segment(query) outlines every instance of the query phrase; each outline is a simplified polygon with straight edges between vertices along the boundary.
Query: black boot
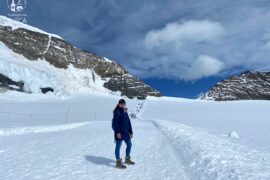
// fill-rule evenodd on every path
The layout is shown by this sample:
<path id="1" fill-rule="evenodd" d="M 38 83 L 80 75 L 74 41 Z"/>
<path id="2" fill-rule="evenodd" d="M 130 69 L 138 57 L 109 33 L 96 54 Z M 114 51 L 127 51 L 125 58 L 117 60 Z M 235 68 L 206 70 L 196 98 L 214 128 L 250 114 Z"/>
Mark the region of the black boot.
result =
<path id="1" fill-rule="evenodd" d="M 131 161 L 130 156 L 125 158 L 125 163 L 129 165 L 135 165 L 135 162 Z"/>
<path id="2" fill-rule="evenodd" d="M 116 168 L 123 169 L 127 168 L 126 167 L 126 166 L 122 164 L 121 159 L 118 159 L 116 162 Z"/>

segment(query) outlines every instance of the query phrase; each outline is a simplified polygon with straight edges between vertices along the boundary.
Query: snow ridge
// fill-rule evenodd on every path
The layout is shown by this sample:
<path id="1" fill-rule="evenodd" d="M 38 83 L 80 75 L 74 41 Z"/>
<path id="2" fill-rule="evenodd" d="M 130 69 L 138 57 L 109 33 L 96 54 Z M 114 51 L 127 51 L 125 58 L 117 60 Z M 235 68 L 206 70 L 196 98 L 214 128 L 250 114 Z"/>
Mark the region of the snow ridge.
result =
<path id="1" fill-rule="evenodd" d="M 213 180 L 220 179 L 243 179 L 247 180 L 258 179 L 270 179 L 270 154 L 248 148 L 229 139 L 230 138 L 225 139 L 206 132 L 200 129 L 194 128 L 175 122 L 160 120 L 153 120 L 153 122 L 172 142 L 175 146 L 184 162 L 191 175 L 195 177 L 193 179 Z"/>
<path id="2" fill-rule="evenodd" d="M 81 127 L 89 123 L 90 122 L 83 122 L 81 123 L 74 123 L 62 125 L 49 126 L 45 126 L 29 127 L 10 128 L 0 129 L 0 137 L 2 136 L 19 135 L 23 135 L 35 133 L 41 133 L 52 132 L 56 132 L 63 131 L 76 128 Z"/>
<path id="3" fill-rule="evenodd" d="M 39 29 L 24 23 L 16 21 L 12 19 L 0 15 L 0 26 L 8 26 L 12 28 L 12 30 L 14 30 L 20 28 L 29 29 L 27 30 L 38 32 L 44 34 L 48 34 L 46 35 L 57 37 L 55 38 L 63 39 L 63 38 L 55 34 L 48 33 Z"/>

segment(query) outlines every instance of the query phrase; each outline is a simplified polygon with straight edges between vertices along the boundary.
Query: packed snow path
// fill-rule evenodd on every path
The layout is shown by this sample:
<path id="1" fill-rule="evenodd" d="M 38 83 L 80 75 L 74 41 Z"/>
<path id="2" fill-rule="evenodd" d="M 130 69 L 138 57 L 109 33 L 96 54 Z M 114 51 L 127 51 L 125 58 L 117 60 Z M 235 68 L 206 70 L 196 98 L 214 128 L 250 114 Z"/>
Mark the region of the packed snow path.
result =
<path id="1" fill-rule="evenodd" d="M 169 144 L 167 140 L 150 121 L 133 120 L 133 127 L 135 132 L 133 142 L 132 156 L 137 165 L 130 166 L 125 170 L 120 170 L 115 168 L 114 151 L 114 144 L 113 135 L 109 121 L 92 121 L 82 127 L 56 132 L 44 132 L 22 135 L 18 135 L 2 136 L 0 142 L 0 162 L 5 165 L 0 167 L 0 179 L 3 180 L 17 179 L 15 180 L 26 179 L 93 179 L 172 179 L 187 179 L 180 162 L 175 155 L 174 151 Z M 123 142 L 121 156 L 124 157 L 125 144 Z"/>

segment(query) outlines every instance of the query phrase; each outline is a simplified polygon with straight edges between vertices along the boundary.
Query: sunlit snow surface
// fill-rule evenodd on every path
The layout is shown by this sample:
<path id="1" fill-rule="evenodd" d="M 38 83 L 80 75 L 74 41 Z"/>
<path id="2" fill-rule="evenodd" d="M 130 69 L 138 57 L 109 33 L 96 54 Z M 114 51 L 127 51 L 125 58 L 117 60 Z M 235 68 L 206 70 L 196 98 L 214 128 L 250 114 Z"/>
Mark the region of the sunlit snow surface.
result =
<path id="1" fill-rule="evenodd" d="M 137 114 L 137 119 L 132 119 L 134 134 L 132 153 L 132 157 L 136 162 L 136 166 L 129 166 L 126 170 L 122 171 L 114 168 L 114 147 L 113 134 L 111 127 L 112 111 L 120 97 L 111 95 L 88 93 L 73 94 L 66 99 L 51 94 L 45 95 L 27 95 L 15 92 L 0 94 L 1 101 L 0 106 L 0 165 L 0 179 L 138 179 L 253 179 L 269 179 L 270 158 L 269 137 L 269 122 L 267 118 L 269 115 L 270 101 L 251 101 L 217 102 L 164 97 L 160 98 L 149 98 L 144 101 L 126 99 L 129 113 Z M 233 131 L 237 132 L 239 139 L 229 138 L 228 134 Z M 125 144 L 123 145 L 121 156 L 124 157 Z"/>
<path id="2" fill-rule="evenodd" d="M 13 20 L 4 16 L 0 15 L 0 25 L 3 26 L 8 26 L 12 28 L 13 30 L 15 29 L 22 28 L 27 29 L 32 31 L 37 32 L 44 34 L 48 34 L 47 35 L 56 37 L 62 39 L 61 37 L 55 34 L 48 33 L 42 30 L 31 26 L 24 23 Z"/>

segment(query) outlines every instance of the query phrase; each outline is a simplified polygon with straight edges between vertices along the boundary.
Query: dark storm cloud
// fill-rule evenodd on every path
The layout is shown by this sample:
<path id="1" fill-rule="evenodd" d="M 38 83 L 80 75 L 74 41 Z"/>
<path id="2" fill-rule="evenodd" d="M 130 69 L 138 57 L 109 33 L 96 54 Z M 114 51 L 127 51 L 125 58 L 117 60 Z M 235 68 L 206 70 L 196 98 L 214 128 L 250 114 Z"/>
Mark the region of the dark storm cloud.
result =
<path id="1" fill-rule="evenodd" d="M 270 16 L 270 0 L 222 0 L 218 1 L 214 0 L 138 0 L 134 1 L 116 0 L 28 0 L 27 11 L 29 23 L 42 29 L 58 34 L 80 48 L 92 51 L 118 61 L 139 77 L 163 77 L 190 80 L 197 79 L 208 76 L 222 75 L 249 69 L 270 70 L 270 26 L 269 22 Z"/>

